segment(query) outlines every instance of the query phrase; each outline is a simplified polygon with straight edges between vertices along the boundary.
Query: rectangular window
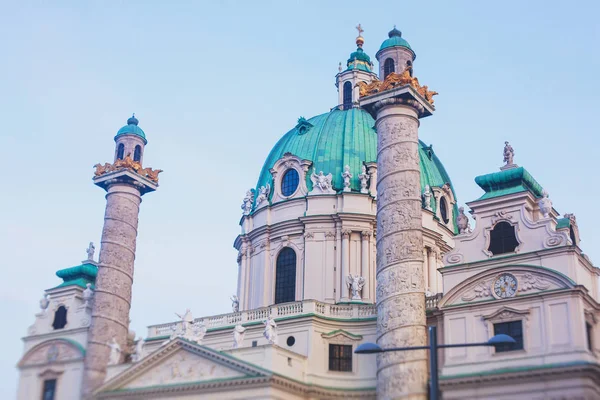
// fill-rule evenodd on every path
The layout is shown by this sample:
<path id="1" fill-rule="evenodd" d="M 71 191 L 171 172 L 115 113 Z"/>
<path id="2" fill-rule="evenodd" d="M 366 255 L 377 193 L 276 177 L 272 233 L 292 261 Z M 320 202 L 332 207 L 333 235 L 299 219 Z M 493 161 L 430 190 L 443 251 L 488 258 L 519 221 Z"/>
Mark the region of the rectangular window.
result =
<path id="1" fill-rule="evenodd" d="M 56 384 L 56 379 L 50 379 L 44 381 L 43 385 L 42 400 L 55 400 Z"/>
<path id="2" fill-rule="evenodd" d="M 352 345 L 343 345 L 329 344 L 329 371 L 335 371 L 352 372 Z"/>
<path id="3" fill-rule="evenodd" d="M 524 349 L 523 342 L 522 321 L 512 321 L 510 322 L 498 323 L 494 324 L 494 335 L 505 334 L 510 336 L 517 342 L 514 344 L 503 344 L 495 346 L 497 353 Z"/>
<path id="4" fill-rule="evenodd" d="M 587 343 L 588 349 L 588 350 L 593 351 L 593 347 L 592 334 L 593 333 L 592 326 L 590 323 L 586 322 Z"/>

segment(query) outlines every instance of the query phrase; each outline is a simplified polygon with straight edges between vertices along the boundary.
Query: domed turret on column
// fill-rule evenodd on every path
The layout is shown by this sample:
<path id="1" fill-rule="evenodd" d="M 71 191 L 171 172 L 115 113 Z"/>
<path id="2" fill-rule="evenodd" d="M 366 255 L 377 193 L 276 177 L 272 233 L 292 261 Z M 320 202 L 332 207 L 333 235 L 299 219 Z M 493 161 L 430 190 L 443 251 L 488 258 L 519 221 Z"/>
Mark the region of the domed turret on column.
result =
<path id="1" fill-rule="evenodd" d="M 402 33 L 395 26 L 388 34 L 388 39 L 385 40 L 380 47 L 379 51 L 376 53 L 376 57 L 379 63 L 379 79 L 383 80 L 392 72 L 400 73 L 404 71 L 407 66 L 411 66 L 416 57 L 414 52 L 407 41 L 401 37 Z"/>
<path id="2" fill-rule="evenodd" d="M 357 48 L 355 52 L 351 53 L 347 63 L 347 69 L 342 71 L 342 67 L 340 62 L 340 71 L 336 76 L 336 86 L 338 89 L 338 99 L 339 108 L 345 110 L 350 109 L 354 107 L 358 107 L 359 93 L 359 82 L 369 83 L 378 76 L 372 71 L 374 67 L 369 56 L 364 51 L 362 47 L 364 43 L 364 39 L 361 35 L 363 30 L 360 24 L 356 28 L 360 34 L 356 39 Z"/>
<path id="3" fill-rule="evenodd" d="M 144 148 L 147 143 L 144 131 L 138 126 L 139 122 L 134 113 L 127 121 L 127 125 L 123 126 L 117 133 L 114 139 L 116 144 L 115 149 L 115 156 L 114 160 L 117 161 L 118 159 L 123 160 L 128 155 L 135 161 L 141 163 L 142 165 Z"/>

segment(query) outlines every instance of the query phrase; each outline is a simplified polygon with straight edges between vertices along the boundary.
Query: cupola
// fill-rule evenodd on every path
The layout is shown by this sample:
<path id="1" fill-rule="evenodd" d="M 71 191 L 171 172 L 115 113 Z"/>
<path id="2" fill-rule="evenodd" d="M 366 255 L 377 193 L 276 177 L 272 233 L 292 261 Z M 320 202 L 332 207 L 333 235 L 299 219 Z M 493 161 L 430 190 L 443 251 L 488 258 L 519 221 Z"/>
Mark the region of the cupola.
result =
<path id="1" fill-rule="evenodd" d="M 119 129 L 114 139 L 116 143 L 115 152 L 115 162 L 118 160 L 122 160 L 129 156 L 132 160 L 142 164 L 144 148 L 147 143 L 146 137 L 144 131 L 138 126 L 139 121 L 134 114 L 127 120 L 127 124 L 120 129 Z"/>
<path id="2" fill-rule="evenodd" d="M 358 86 L 359 82 L 369 83 L 377 76 L 373 71 L 374 66 L 370 58 L 363 49 L 363 45 L 365 41 L 362 35 L 363 30 L 360 24 L 356 28 L 359 34 L 356 39 L 356 43 L 357 47 L 356 51 L 352 52 L 346 63 L 347 68 L 343 70 L 340 62 L 340 71 L 336 77 L 336 85 L 338 89 L 339 108 L 346 110 L 358 106 L 358 101 L 359 95 Z"/>
<path id="3" fill-rule="evenodd" d="M 388 38 L 381 45 L 379 50 L 376 54 L 376 57 L 379 62 L 379 76 L 380 80 L 384 80 L 386 76 L 393 72 L 400 73 L 404 71 L 408 66 L 412 66 L 412 63 L 416 57 L 414 52 L 408 42 L 402 37 L 402 32 L 395 27 L 388 33 Z"/>

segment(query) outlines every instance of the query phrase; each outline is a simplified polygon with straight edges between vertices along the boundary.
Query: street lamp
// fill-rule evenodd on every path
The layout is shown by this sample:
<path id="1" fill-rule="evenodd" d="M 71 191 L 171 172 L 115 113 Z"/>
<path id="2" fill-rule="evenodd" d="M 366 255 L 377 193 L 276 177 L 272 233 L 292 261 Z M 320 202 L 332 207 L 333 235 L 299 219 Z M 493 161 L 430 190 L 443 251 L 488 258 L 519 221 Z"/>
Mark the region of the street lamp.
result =
<path id="1" fill-rule="evenodd" d="M 429 326 L 429 346 L 402 347 L 398 348 L 382 348 L 378 345 L 374 343 L 364 343 L 358 346 L 354 352 L 357 354 L 367 354 L 398 351 L 421 350 L 430 350 L 430 369 L 431 373 L 430 400 L 438 400 L 439 396 L 438 356 L 437 349 L 442 348 L 471 347 L 480 346 L 494 346 L 504 344 L 513 344 L 517 342 L 509 335 L 501 334 L 495 335 L 486 342 L 476 343 L 454 344 L 447 344 L 437 345 L 437 330 L 435 326 Z"/>

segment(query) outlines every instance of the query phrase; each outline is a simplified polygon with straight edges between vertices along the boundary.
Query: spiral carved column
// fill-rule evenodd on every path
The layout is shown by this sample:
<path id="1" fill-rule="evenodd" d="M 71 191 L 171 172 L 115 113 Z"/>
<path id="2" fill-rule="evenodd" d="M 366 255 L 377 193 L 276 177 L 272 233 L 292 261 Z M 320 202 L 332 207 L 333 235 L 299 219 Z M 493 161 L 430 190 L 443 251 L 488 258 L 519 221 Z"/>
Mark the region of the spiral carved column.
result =
<path id="1" fill-rule="evenodd" d="M 378 140 L 377 168 L 378 172 L 377 193 L 377 235 L 376 239 L 377 255 L 377 306 L 378 310 L 377 333 L 377 343 L 384 348 L 426 345 L 425 285 L 423 270 L 423 247 L 418 139 L 419 115 L 418 110 L 402 99 L 388 98 L 375 105 Z M 415 351 L 380 353 L 377 360 L 377 399 L 425 399 L 427 394 L 427 353 L 423 350 Z"/>

